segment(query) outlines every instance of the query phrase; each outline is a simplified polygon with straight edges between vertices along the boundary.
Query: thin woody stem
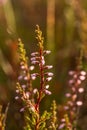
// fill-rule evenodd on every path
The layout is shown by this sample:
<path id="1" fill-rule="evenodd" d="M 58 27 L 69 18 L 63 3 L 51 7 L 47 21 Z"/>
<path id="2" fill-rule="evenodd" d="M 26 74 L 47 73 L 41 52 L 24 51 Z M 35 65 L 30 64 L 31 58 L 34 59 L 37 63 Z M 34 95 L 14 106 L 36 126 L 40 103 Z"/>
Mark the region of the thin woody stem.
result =
<path id="1" fill-rule="evenodd" d="M 40 65 L 39 63 L 40 69 L 40 85 L 39 96 L 37 100 L 36 109 L 37 113 L 38 111 L 38 116 L 39 114 L 39 107 L 42 96 L 43 92 L 44 82 L 44 74 L 43 69 L 44 71 L 43 67 L 44 69 L 42 61 L 43 59 L 42 58 L 43 54 L 43 50 L 44 49 L 40 48 Z M 34 130 L 38 130 L 39 128 L 39 124 L 38 126 L 39 121 L 39 115 L 38 117 L 36 125 L 36 129 Z"/>

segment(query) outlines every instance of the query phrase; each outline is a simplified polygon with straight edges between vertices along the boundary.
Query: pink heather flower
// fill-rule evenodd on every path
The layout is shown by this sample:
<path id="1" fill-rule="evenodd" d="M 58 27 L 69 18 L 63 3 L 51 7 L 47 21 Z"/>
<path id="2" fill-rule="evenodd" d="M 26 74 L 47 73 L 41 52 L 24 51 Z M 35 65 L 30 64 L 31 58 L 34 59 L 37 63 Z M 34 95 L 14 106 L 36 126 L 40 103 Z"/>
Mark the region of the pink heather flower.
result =
<path id="1" fill-rule="evenodd" d="M 35 61 L 36 59 L 36 57 L 33 57 L 32 56 L 31 61 Z"/>
<path id="2" fill-rule="evenodd" d="M 50 50 L 46 50 L 45 49 L 44 54 L 50 54 L 52 52 Z"/>
<path id="3" fill-rule="evenodd" d="M 38 52 L 35 52 L 31 53 L 31 56 L 35 56 L 39 54 Z"/>
<path id="4" fill-rule="evenodd" d="M 31 76 L 39 76 L 39 74 L 38 73 L 35 73 L 31 74 Z"/>
<path id="5" fill-rule="evenodd" d="M 36 87 L 33 91 L 34 95 L 35 94 L 39 91 L 38 90 Z"/>
<path id="6" fill-rule="evenodd" d="M 69 80 L 69 84 L 73 84 L 75 82 L 73 80 Z"/>
<path id="7" fill-rule="evenodd" d="M 26 87 L 26 85 L 21 85 L 21 86 L 24 90 Z"/>
<path id="8" fill-rule="evenodd" d="M 30 94 L 28 93 L 30 92 L 26 92 L 26 98 L 28 99 Z"/>
<path id="9" fill-rule="evenodd" d="M 81 80 L 78 79 L 77 82 L 79 86 L 81 84 Z"/>
<path id="10" fill-rule="evenodd" d="M 59 127 L 58 129 L 63 129 L 65 125 L 65 123 L 62 123 Z"/>
<path id="11" fill-rule="evenodd" d="M 49 76 L 53 76 L 53 73 L 49 72 L 46 72 L 48 73 L 44 73 Z"/>
<path id="12" fill-rule="evenodd" d="M 45 65 L 44 55 L 43 57 L 42 55 L 42 65 Z"/>
<path id="13" fill-rule="evenodd" d="M 32 81 L 33 80 L 35 80 L 38 75 L 39 77 L 39 74 L 37 73 L 33 73 L 35 74 L 31 74 Z"/>
<path id="14" fill-rule="evenodd" d="M 25 75 L 24 80 L 28 80 L 28 77 L 26 76 Z"/>
<path id="15" fill-rule="evenodd" d="M 68 110 L 69 108 L 69 106 L 64 106 L 64 110 Z"/>
<path id="16" fill-rule="evenodd" d="M 14 98 L 17 100 L 20 98 L 17 96 Z"/>
<path id="17" fill-rule="evenodd" d="M 48 69 L 50 69 L 54 67 L 52 65 L 48 65 L 43 68 Z"/>
<path id="18" fill-rule="evenodd" d="M 38 61 L 32 61 L 31 64 L 38 64 L 40 62 Z"/>
<path id="19" fill-rule="evenodd" d="M 17 88 L 16 93 L 19 93 L 19 90 Z"/>
<path id="20" fill-rule="evenodd" d="M 71 97 L 71 94 L 70 93 L 66 93 L 65 96 L 67 97 Z"/>
<path id="21" fill-rule="evenodd" d="M 35 80 L 36 78 L 36 76 L 32 76 L 32 80 Z"/>
<path id="22" fill-rule="evenodd" d="M 65 119 L 63 118 L 62 117 L 61 122 L 65 122 Z"/>
<path id="23" fill-rule="evenodd" d="M 23 76 L 21 74 L 19 77 L 18 75 L 18 80 L 22 80 L 23 78 Z"/>
<path id="24" fill-rule="evenodd" d="M 47 79 L 46 77 L 46 81 L 48 81 L 52 80 L 52 77 L 48 77 Z"/>
<path id="25" fill-rule="evenodd" d="M 73 102 L 72 101 L 68 101 L 67 104 L 71 106 L 73 106 Z"/>
<path id="26" fill-rule="evenodd" d="M 36 78 L 36 76 L 31 76 L 32 80 L 35 80 Z"/>
<path id="27" fill-rule="evenodd" d="M 71 88 L 74 93 L 76 91 L 75 87 L 73 87 Z"/>
<path id="28" fill-rule="evenodd" d="M 78 89 L 79 93 L 83 93 L 84 92 L 84 88 L 80 88 Z"/>
<path id="29" fill-rule="evenodd" d="M 84 71 L 79 72 L 81 73 L 81 75 L 85 76 L 86 74 L 86 72 Z"/>
<path id="30" fill-rule="evenodd" d="M 73 95 L 72 96 L 72 100 L 75 101 L 77 97 L 77 95 L 75 94 Z"/>
<path id="31" fill-rule="evenodd" d="M 74 74 L 73 77 L 74 78 L 76 79 L 77 78 L 77 74 Z"/>
<path id="32" fill-rule="evenodd" d="M 76 72 L 73 71 L 69 71 L 69 75 L 73 76 L 72 75 Z"/>
<path id="33" fill-rule="evenodd" d="M 51 92 L 45 89 L 45 91 L 44 89 L 45 94 L 49 95 L 53 94 Z"/>
<path id="34" fill-rule="evenodd" d="M 46 85 L 45 88 L 48 89 L 49 87 L 49 85 Z"/>
<path id="35" fill-rule="evenodd" d="M 26 68 L 23 64 L 21 67 L 21 69 L 25 69 Z"/>
<path id="36" fill-rule="evenodd" d="M 34 70 L 35 67 L 34 66 L 30 66 L 30 68 L 29 68 L 31 71 Z"/>
<path id="37" fill-rule="evenodd" d="M 22 112 L 26 109 L 24 108 L 22 108 L 21 107 L 20 112 Z"/>
<path id="38" fill-rule="evenodd" d="M 81 79 L 79 80 L 83 80 L 81 81 L 85 80 L 85 78 L 87 77 L 83 76 L 78 77 Z"/>
<path id="39" fill-rule="evenodd" d="M 83 102 L 82 101 L 78 101 L 76 102 L 77 106 L 82 106 Z"/>

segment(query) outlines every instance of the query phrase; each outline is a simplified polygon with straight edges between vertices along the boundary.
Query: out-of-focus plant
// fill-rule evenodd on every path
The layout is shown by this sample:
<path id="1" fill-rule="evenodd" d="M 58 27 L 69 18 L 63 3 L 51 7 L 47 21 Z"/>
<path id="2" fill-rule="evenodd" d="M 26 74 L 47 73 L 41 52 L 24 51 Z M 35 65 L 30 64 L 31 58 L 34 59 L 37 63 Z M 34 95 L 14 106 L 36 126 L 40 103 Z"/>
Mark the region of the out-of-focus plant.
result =
<path id="1" fill-rule="evenodd" d="M 63 129 L 64 127 L 65 129 L 66 125 L 68 129 L 69 130 L 78 130 L 78 123 L 80 112 L 80 110 L 82 106 L 84 103 L 83 97 L 85 90 L 84 85 L 86 78 L 87 74 L 82 65 L 82 59 L 83 55 L 82 51 L 83 53 L 83 47 L 80 52 L 80 56 L 77 58 L 77 62 L 76 69 L 74 70 L 69 71 L 69 75 L 70 79 L 68 84 L 69 84 L 68 92 L 65 95 L 65 96 L 67 100 L 65 104 L 64 105 L 64 109 L 65 111 L 63 117 L 60 122 L 59 128 Z M 66 120 L 67 120 L 69 125 L 67 126 L 67 125 Z M 67 115 L 67 116 L 64 115 L 68 114 Z"/>
<path id="2" fill-rule="evenodd" d="M 71 8 L 73 9 L 75 17 L 75 22 L 76 20 L 75 25 L 77 29 L 78 34 L 80 39 L 80 43 L 82 44 L 79 44 L 83 47 L 84 51 L 84 57 L 87 57 L 87 50 L 86 52 L 87 48 L 87 43 L 86 45 L 87 41 L 87 13 L 85 9 L 83 7 L 83 2 L 80 0 L 72 0 L 74 1 L 70 1 Z"/>
<path id="3" fill-rule="evenodd" d="M 8 105 L 4 113 L 2 111 L 2 105 L 0 105 L 0 130 L 5 130 L 6 125 L 6 121 L 7 115 L 9 104 Z"/>

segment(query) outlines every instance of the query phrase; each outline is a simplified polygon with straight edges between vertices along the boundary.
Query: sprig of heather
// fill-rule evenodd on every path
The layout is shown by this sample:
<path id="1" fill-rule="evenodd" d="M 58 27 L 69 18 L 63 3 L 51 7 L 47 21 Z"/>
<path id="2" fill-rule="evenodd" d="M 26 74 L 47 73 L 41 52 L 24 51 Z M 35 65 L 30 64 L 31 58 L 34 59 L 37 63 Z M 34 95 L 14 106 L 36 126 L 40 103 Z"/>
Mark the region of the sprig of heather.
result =
<path id="1" fill-rule="evenodd" d="M 80 52 L 80 56 L 78 57 L 76 61 L 77 61 L 76 69 L 74 70 L 70 70 L 69 73 L 69 79 L 70 77 L 68 84 L 69 86 L 68 91 L 65 95 L 66 99 L 67 99 L 66 104 L 65 102 L 63 109 L 64 107 L 64 113 L 61 119 L 60 120 L 59 130 L 60 128 L 61 130 L 65 128 L 67 129 L 68 128 L 68 129 L 72 130 L 76 130 L 77 128 L 79 115 L 80 109 L 84 102 L 83 101 L 83 96 L 85 89 L 84 91 L 85 87 L 84 89 L 84 84 L 87 74 L 85 71 L 84 69 L 83 71 L 82 62 L 83 52 L 83 48 L 81 48 Z M 66 115 L 66 113 L 69 121 L 70 126 L 69 124 L 70 127 L 69 128 L 67 126 L 67 124 L 66 124 L 64 115 Z"/>
<path id="2" fill-rule="evenodd" d="M 84 91 L 85 87 L 84 89 L 84 83 L 87 75 L 86 71 L 82 69 L 82 52 L 81 55 L 77 60 L 78 60 L 78 64 L 76 70 L 73 70 L 69 71 L 69 78 L 70 76 L 69 85 L 69 89 L 70 91 L 65 94 L 65 95 L 67 99 L 66 106 L 65 104 L 64 108 L 67 112 L 71 123 L 72 125 L 72 129 L 74 125 L 76 126 L 78 121 L 79 113 L 79 111 L 84 102 L 83 101 L 83 96 L 85 89 Z M 76 129 L 75 127 L 74 129 Z"/>
<path id="3" fill-rule="evenodd" d="M 69 81 L 69 92 L 66 93 L 65 96 L 67 99 L 67 101 L 64 106 L 64 110 L 67 115 L 67 116 L 69 120 L 69 125 L 66 124 L 66 121 L 64 115 L 60 121 L 60 124 L 58 129 L 62 129 L 61 130 L 65 128 L 67 128 L 69 130 L 76 130 L 77 123 L 78 121 L 79 111 L 81 107 L 83 104 L 83 95 L 84 91 L 83 82 L 85 81 L 86 77 L 86 72 L 83 70 L 74 70 L 76 71 L 71 70 L 70 72 L 69 70 L 69 75 L 71 78 Z"/>
<path id="4" fill-rule="evenodd" d="M 52 104 L 50 110 L 51 108 L 51 113 L 52 113 L 50 118 L 50 122 L 49 129 L 54 130 L 56 130 L 58 127 L 58 120 L 57 115 L 58 117 L 57 112 L 57 105 L 55 100 L 53 100 Z"/>
<path id="5" fill-rule="evenodd" d="M 34 69 L 30 67 L 29 68 L 28 61 L 28 57 L 26 55 L 26 49 L 25 51 L 24 46 L 21 40 L 22 39 L 18 39 L 18 47 L 19 61 L 19 66 L 20 72 L 18 77 L 18 81 L 20 85 L 22 90 L 26 92 L 28 90 L 30 93 L 29 97 L 31 95 L 32 91 L 32 86 L 30 80 L 30 71 L 29 73 L 30 69 Z"/>
<path id="6" fill-rule="evenodd" d="M 45 56 L 46 54 L 50 54 L 50 51 L 46 50 L 44 50 L 43 44 L 43 40 L 42 33 L 38 25 L 36 27 L 35 33 L 36 31 L 36 38 L 38 42 L 39 49 L 39 53 L 38 51 L 37 54 L 32 57 L 35 58 L 31 61 L 35 63 L 35 62 L 38 63 L 39 67 L 39 73 L 35 74 L 35 76 L 40 76 L 40 85 L 39 96 L 37 100 L 36 109 L 37 110 L 39 110 L 39 105 L 42 98 L 44 94 L 46 94 L 50 95 L 52 93 L 48 90 L 49 86 L 47 83 L 48 82 L 52 79 L 53 73 L 49 72 L 46 72 L 47 70 L 52 68 L 52 66 L 46 65 L 45 64 Z M 34 53 L 30 55 L 36 54 Z"/>
<path id="7" fill-rule="evenodd" d="M 19 71 L 18 80 L 16 84 L 16 94 L 17 94 L 15 98 L 16 99 L 18 100 L 21 99 L 23 103 L 23 108 L 20 109 L 20 112 L 23 112 L 24 110 L 25 124 L 26 124 L 25 128 L 26 130 L 28 126 L 29 127 L 31 128 L 30 123 L 29 125 L 29 121 L 27 125 L 27 121 L 26 121 L 28 117 L 30 119 L 31 118 L 30 114 L 31 112 L 33 117 L 35 116 L 33 116 L 35 112 L 36 114 L 35 108 L 34 104 L 35 106 L 33 95 L 33 90 L 31 82 L 30 70 L 32 70 L 35 68 L 32 66 L 29 67 L 28 63 L 28 59 L 26 55 L 26 49 L 25 51 L 24 46 L 20 38 L 18 41 L 18 46 L 19 62 Z M 28 110 L 28 114 L 26 114 L 27 112 Z"/>
<path id="8" fill-rule="evenodd" d="M 40 116 L 39 118 L 40 108 L 40 103 L 42 99 L 45 95 L 45 94 L 50 95 L 51 93 L 48 89 L 49 87 L 48 82 L 52 79 L 53 73 L 51 72 L 47 72 L 47 70 L 52 68 L 54 66 L 49 65 L 45 65 L 45 56 L 46 54 L 50 54 L 50 51 L 48 50 L 44 50 L 43 41 L 44 43 L 44 38 L 42 37 L 42 33 L 38 25 L 36 27 L 35 33 L 36 31 L 36 38 L 38 42 L 39 51 L 37 52 L 33 52 L 31 55 L 31 64 L 36 65 L 34 66 L 38 65 L 39 70 L 39 74 L 38 72 L 36 73 L 31 74 L 31 79 L 34 80 L 39 76 L 40 78 L 40 86 L 38 90 L 38 95 L 36 101 L 35 110 L 37 111 L 38 115 L 38 117 L 36 121 L 36 128 L 34 129 L 38 130 L 39 128 Z"/>
<path id="9" fill-rule="evenodd" d="M 34 129 L 36 130 L 40 130 L 44 128 L 46 128 L 46 119 L 47 121 L 50 117 L 50 113 L 46 111 L 45 110 L 41 116 L 40 113 L 40 103 L 42 99 L 46 94 L 49 95 L 52 93 L 48 90 L 49 86 L 48 82 L 52 79 L 53 73 L 51 72 L 46 71 L 50 69 L 54 66 L 48 65 L 46 65 L 45 60 L 45 56 L 46 54 L 50 54 L 50 51 L 48 50 L 44 50 L 43 44 L 44 40 L 43 41 L 42 33 L 38 25 L 36 27 L 35 33 L 36 31 L 36 38 L 38 42 L 39 51 L 31 53 L 31 62 L 32 66 L 29 67 L 25 49 L 24 50 L 24 46 L 21 40 L 19 39 L 18 45 L 18 49 L 20 66 L 20 72 L 18 77 L 18 81 L 16 85 L 16 89 L 17 97 L 16 95 L 15 99 L 22 99 L 24 106 L 20 111 L 26 111 L 24 112 L 26 123 L 25 130 L 29 129 L 30 130 Z M 37 90 L 37 88 L 32 88 L 32 81 L 36 79 L 38 76 L 40 79 L 40 83 Z M 39 72 L 31 73 L 30 70 L 32 70 L 37 66 L 38 66 Z"/>

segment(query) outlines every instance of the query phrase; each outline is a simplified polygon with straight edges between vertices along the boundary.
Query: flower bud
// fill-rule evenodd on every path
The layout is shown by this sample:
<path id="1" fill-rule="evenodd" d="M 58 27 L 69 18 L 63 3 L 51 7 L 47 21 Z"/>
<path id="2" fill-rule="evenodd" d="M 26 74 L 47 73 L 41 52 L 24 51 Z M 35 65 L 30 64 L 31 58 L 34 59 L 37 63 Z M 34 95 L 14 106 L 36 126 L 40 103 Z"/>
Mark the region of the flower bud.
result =
<path id="1" fill-rule="evenodd" d="M 68 110 L 69 108 L 69 106 L 64 106 L 64 110 Z"/>
<path id="2" fill-rule="evenodd" d="M 22 70 L 26 69 L 26 68 L 23 64 L 21 67 Z"/>
<path id="3" fill-rule="evenodd" d="M 39 90 L 35 88 L 33 91 L 33 92 L 35 95 L 38 91 Z"/>
<path id="4" fill-rule="evenodd" d="M 45 69 L 50 69 L 54 67 L 52 65 L 48 65 L 43 68 Z"/>
<path id="5" fill-rule="evenodd" d="M 20 98 L 17 96 L 16 95 L 15 100 L 18 100 Z"/>
<path id="6" fill-rule="evenodd" d="M 64 128 L 65 127 L 65 123 L 61 123 L 63 124 L 60 124 L 58 129 L 60 130 Z"/>
<path id="7" fill-rule="evenodd" d="M 48 81 L 52 80 L 52 77 L 48 77 L 47 79 L 46 77 L 46 81 Z"/>
<path id="8" fill-rule="evenodd" d="M 38 61 L 31 61 L 31 64 L 38 64 L 40 62 Z"/>
<path id="9" fill-rule="evenodd" d="M 78 78 L 81 78 L 79 79 L 83 81 L 84 80 L 85 80 L 86 77 L 82 75 Z"/>
<path id="10" fill-rule="evenodd" d="M 46 85 L 45 88 L 48 89 L 49 87 L 49 85 Z"/>
<path id="11" fill-rule="evenodd" d="M 37 73 L 33 73 L 35 74 L 31 74 L 31 79 L 34 80 L 35 80 L 38 75 L 39 77 L 39 74 Z"/>
<path id="12" fill-rule="evenodd" d="M 76 102 L 77 106 L 82 106 L 83 102 L 82 101 L 78 101 Z"/>
<path id="13" fill-rule="evenodd" d="M 81 71 L 80 74 L 84 76 L 86 75 L 86 72 L 85 71 Z"/>
<path id="14" fill-rule="evenodd" d="M 23 78 L 23 76 L 21 74 L 19 77 L 18 75 L 18 80 L 22 80 Z"/>
<path id="15" fill-rule="evenodd" d="M 72 76 L 75 72 L 71 70 L 70 72 L 69 70 L 69 75 L 71 75 Z"/>
<path id="16" fill-rule="evenodd" d="M 22 108 L 21 107 L 20 112 L 22 112 L 26 109 L 24 108 Z"/>
<path id="17" fill-rule="evenodd" d="M 44 50 L 44 54 L 50 54 L 52 52 L 49 50 Z"/>
<path id="18" fill-rule="evenodd" d="M 29 68 L 31 71 L 34 70 L 35 67 L 34 66 L 30 66 L 30 68 Z"/>
<path id="19" fill-rule="evenodd" d="M 44 89 L 45 94 L 50 95 L 52 94 L 51 91 L 49 91 L 45 89 L 45 91 Z"/>
<path id="20" fill-rule="evenodd" d="M 71 97 L 71 94 L 70 93 L 66 93 L 65 96 L 67 97 Z"/>
<path id="21" fill-rule="evenodd" d="M 48 76 L 53 76 L 53 73 L 49 72 L 48 72 L 44 74 Z"/>
<path id="22" fill-rule="evenodd" d="M 38 52 L 35 52 L 31 53 L 31 56 L 35 56 L 39 54 Z"/>
<path id="23" fill-rule="evenodd" d="M 44 55 L 43 57 L 42 55 L 42 65 L 45 65 Z"/>
<path id="24" fill-rule="evenodd" d="M 17 88 L 16 93 L 19 93 L 19 90 Z"/>
<path id="25" fill-rule="evenodd" d="M 25 75 L 24 80 L 28 80 L 29 79 L 27 75 L 26 77 Z"/>
<path id="26" fill-rule="evenodd" d="M 84 88 L 80 88 L 78 89 L 79 93 L 83 93 L 84 92 Z"/>
<path id="27" fill-rule="evenodd" d="M 26 87 L 26 85 L 21 85 L 21 86 L 24 90 Z"/>

